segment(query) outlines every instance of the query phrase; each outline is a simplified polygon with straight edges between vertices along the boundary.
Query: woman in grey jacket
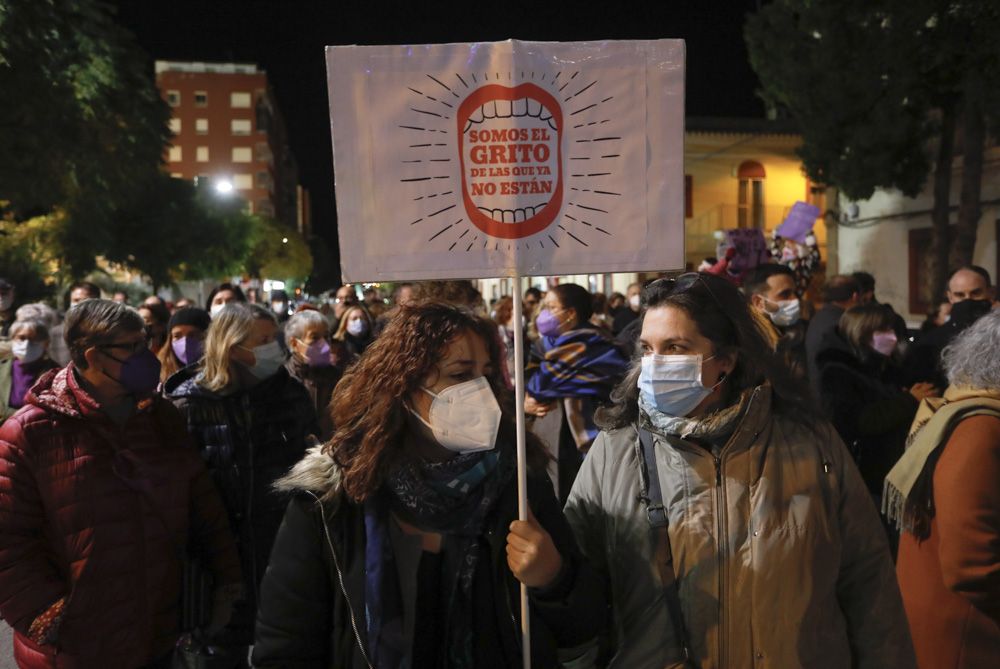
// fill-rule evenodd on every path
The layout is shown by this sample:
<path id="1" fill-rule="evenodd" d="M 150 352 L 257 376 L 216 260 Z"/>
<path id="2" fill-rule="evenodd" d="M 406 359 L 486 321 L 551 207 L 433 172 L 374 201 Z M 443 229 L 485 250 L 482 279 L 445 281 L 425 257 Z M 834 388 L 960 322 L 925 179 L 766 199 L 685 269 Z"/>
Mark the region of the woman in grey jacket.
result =
<path id="1" fill-rule="evenodd" d="M 602 427 L 571 492 L 565 512 L 587 559 L 609 582 L 612 619 L 609 666 L 633 669 L 695 666 L 703 669 L 778 668 L 910 668 L 915 662 L 886 540 L 873 504 L 843 444 L 829 425 L 814 418 L 805 394 L 771 352 L 736 289 L 725 280 L 703 273 L 650 283 L 643 296 L 646 307 L 639 345 L 642 354 L 612 397 L 614 405 L 597 415 Z M 586 655 L 570 666 L 587 666 Z"/>

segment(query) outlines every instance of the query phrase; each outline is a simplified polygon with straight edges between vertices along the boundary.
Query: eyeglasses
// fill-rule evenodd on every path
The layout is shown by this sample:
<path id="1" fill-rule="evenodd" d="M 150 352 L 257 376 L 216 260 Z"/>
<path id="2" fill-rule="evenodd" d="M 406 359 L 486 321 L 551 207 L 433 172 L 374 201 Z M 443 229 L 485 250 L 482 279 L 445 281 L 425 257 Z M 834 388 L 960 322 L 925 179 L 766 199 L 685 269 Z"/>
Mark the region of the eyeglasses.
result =
<path id="1" fill-rule="evenodd" d="M 115 349 L 127 351 L 130 356 L 140 352 L 144 349 L 148 348 L 152 337 L 147 336 L 144 340 L 131 343 L 111 344 L 106 344 L 95 346 L 99 349 Z"/>
<path id="2" fill-rule="evenodd" d="M 719 308 L 725 311 L 724 307 L 717 297 L 709 284 L 699 272 L 689 272 L 674 278 L 657 279 L 647 284 L 644 288 L 644 293 L 651 290 L 664 290 L 668 294 L 681 293 L 688 290 L 696 283 L 701 283 Z"/>

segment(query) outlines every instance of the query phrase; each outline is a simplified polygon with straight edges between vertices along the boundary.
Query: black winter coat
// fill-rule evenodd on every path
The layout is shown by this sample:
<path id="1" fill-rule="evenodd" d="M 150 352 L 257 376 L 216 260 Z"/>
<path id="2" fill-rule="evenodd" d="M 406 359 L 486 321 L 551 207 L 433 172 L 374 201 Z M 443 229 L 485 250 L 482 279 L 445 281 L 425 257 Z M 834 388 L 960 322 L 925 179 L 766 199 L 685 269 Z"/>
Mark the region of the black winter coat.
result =
<path id="1" fill-rule="evenodd" d="M 825 411 L 851 453 L 870 492 L 877 496 L 881 496 L 884 477 L 904 452 L 906 438 L 918 406 L 917 400 L 898 383 L 896 368 L 875 353 L 871 361 L 861 361 L 843 344 L 828 338 L 828 346 L 817 355 L 819 374 L 820 398 Z"/>
<path id="2" fill-rule="evenodd" d="M 339 472 L 330 458 L 316 447 L 280 486 L 296 493 L 287 510 L 262 587 L 252 666 L 305 669 L 338 668 L 367 668 L 368 645 L 365 622 L 365 523 L 363 507 L 346 501 L 342 494 L 321 506 L 318 499 L 334 486 L 339 487 Z M 559 666 L 555 648 L 577 646 L 595 637 L 604 624 L 606 610 L 604 584 L 583 560 L 547 477 L 528 474 L 528 493 L 533 513 L 551 536 L 565 563 L 555 583 L 543 591 L 530 589 L 532 666 L 549 668 Z M 513 483 L 487 521 L 486 544 L 475 578 L 480 582 L 492 583 L 495 624 L 488 629 L 499 629 L 502 637 L 489 644 L 502 650 L 489 666 L 521 667 L 519 585 L 506 564 L 506 541 L 509 525 L 517 516 L 517 490 Z"/>
<path id="3" fill-rule="evenodd" d="M 284 368 L 252 388 L 225 395 L 206 390 L 194 381 L 198 369 L 189 367 L 170 377 L 164 387 L 164 393 L 184 415 L 188 429 L 197 445 L 222 496 L 234 533 L 237 537 L 248 599 L 237 609 L 231 626 L 246 643 L 250 643 L 258 589 L 288 500 L 272 490 L 273 483 L 287 473 L 307 450 L 307 436 L 320 434 L 310 396 L 302 385 L 290 377 Z"/>

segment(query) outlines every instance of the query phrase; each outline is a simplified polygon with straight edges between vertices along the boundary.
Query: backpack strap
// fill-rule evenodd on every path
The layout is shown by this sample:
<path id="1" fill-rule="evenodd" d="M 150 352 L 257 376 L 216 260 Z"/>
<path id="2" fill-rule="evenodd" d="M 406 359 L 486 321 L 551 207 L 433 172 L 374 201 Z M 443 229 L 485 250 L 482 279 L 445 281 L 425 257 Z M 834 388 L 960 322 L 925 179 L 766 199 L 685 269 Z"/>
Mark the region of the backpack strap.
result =
<path id="1" fill-rule="evenodd" d="M 668 516 L 663 504 L 662 493 L 655 454 L 653 437 L 648 430 L 640 428 L 637 447 L 641 489 L 639 499 L 645 506 L 647 521 L 650 527 L 650 534 L 654 558 L 660 574 L 669 614 L 674 627 L 675 636 L 681 643 L 686 662 L 691 662 L 690 641 L 685 624 L 679 594 L 679 588 L 673 565 L 673 560 L 668 531 Z"/>

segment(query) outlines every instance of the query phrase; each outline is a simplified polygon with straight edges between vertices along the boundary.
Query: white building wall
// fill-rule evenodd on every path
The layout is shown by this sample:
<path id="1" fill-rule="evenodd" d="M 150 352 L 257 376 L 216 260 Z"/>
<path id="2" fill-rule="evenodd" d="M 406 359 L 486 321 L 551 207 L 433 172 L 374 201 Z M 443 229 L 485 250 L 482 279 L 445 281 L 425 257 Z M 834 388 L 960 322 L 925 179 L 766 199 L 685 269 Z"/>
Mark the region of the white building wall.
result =
<path id="1" fill-rule="evenodd" d="M 870 272 L 876 279 L 876 296 L 881 301 L 890 303 L 913 326 L 918 326 L 927 315 L 909 312 L 909 230 L 931 227 L 931 210 L 933 206 L 932 183 L 930 177 L 927 186 L 916 198 L 907 198 L 897 190 L 878 190 L 869 200 L 852 202 L 842 198 L 840 211 L 849 212 L 852 204 L 857 206 L 857 215 L 839 226 L 838 248 L 840 256 L 839 273 L 862 271 Z M 997 283 L 997 222 L 1000 218 L 1000 148 L 994 147 L 985 155 L 981 199 L 983 203 L 973 262 L 987 269 Z M 962 172 L 960 160 L 956 160 L 953 170 L 951 205 L 956 208 L 959 204 Z M 953 221 L 958 217 L 954 210 L 951 217 Z"/>

